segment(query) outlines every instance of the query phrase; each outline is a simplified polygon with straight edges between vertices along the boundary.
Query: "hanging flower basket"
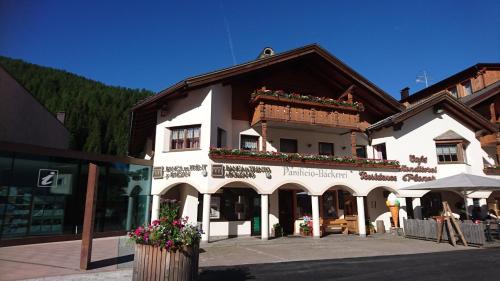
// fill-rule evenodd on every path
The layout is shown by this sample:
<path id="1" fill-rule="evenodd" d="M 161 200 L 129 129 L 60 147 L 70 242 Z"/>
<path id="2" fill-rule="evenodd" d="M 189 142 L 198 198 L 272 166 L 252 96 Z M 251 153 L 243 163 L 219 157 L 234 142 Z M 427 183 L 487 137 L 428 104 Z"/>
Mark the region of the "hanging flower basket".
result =
<path id="1" fill-rule="evenodd" d="M 133 281 L 162 281 L 166 280 L 187 281 L 192 281 L 197 280 L 198 276 L 199 250 L 199 245 L 201 234 L 198 228 L 187 223 L 188 217 L 177 219 L 178 213 L 178 207 L 170 206 L 162 206 L 160 213 L 160 219 L 154 221 L 149 225 L 140 227 L 129 233 L 129 238 L 135 242 L 135 249 L 133 275 Z"/>

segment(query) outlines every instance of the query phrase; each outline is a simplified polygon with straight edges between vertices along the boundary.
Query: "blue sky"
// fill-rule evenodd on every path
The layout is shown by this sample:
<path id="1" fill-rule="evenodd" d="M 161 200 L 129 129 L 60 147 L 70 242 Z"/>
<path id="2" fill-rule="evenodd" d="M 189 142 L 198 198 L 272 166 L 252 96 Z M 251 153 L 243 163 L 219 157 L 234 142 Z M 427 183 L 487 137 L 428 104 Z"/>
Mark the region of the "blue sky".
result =
<path id="1" fill-rule="evenodd" d="M 233 57 L 229 41 L 230 36 L 235 62 L 240 63 L 255 59 L 264 46 L 270 46 L 279 52 L 313 43 L 319 44 L 387 92 L 399 99 L 399 89 L 409 85 L 412 92 L 422 88 L 424 84 L 416 84 L 415 77 L 424 70 L 430 73 L 432 82 L 436 82 L 478 62 L 500 62 L 500 1 L 275 1 L 54 1 L 0 0 L 0 55 L 23 59 L 38 64 L 64 69 L 108 84 L 159 91 L 184 78 L 233 65 Z"/>

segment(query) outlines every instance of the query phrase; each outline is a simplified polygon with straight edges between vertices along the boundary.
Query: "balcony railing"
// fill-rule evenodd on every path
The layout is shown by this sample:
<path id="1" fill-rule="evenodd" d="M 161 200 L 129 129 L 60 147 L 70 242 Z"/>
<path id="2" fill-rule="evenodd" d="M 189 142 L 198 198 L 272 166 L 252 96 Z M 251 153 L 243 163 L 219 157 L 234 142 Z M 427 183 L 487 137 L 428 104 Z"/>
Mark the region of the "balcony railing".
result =
<path id="1" fill-rule="evenodd" d="M 375 168 L 394 169 L 399 170 L 400 166 L 399 162 L 395 160 L 385 160 L 334 156 L 292 153 L 271 152 L 249 151 L 236 149 L 216 148 L 211 148 L 209 152 L 209 157 L 212 159 L 235 160 L 246 161 L 257 161 L 290 164 L 305 164 L 322 166 L 341 167 L 352 167 Z"/>
<path id="2" fill-rule="evenodd" d="M 359 112 L 363 110 L 363 105 L 359 103 L 340 101 L 328 98 L 322 98 L 308 95 L 288 94 L 281 91 L 272 91 L 263 89 L 253 92 L 251 102 L 255 108 L 252 120 L 252 126 L 261 121 L 271 121 L 318 125 L 358 129 L 362 126 L 360 122 Z"/>

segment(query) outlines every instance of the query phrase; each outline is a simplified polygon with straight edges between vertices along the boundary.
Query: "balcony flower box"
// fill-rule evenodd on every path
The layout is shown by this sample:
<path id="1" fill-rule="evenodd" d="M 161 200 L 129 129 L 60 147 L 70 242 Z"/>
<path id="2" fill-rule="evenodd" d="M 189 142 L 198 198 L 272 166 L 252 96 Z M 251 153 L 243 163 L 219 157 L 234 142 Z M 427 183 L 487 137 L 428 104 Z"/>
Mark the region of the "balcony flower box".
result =
<path id="1" fill-rule="evenodd" d="M 194 226 L 187 223 L 187 218 L 178 219 L 178 207 L 168 206 L 164 206 L 160 211 L 160 219 L 154 221 L 149 225 L 140 227 L 129 233 L 130 239 L 135 242 L 135 250 L 132 281 L 162 281 L 166 280 L 187 281 L 193 281 L 198 279 L 199 249 L 199 243 L 201 236 L 201 232 Z"/>
<path id="2" fill-rule="evenodd" d="M 250 102 L 255 104 L 261 101 L 276 101 L 290 104 L 294 104 L 307 106 L 314 107 L 322 107 L 336 109 L 340 109 L 350 111 L 363 111 L 364 109 L 363 104 L 356 102 L 352 102 L 342 101 L 330 98 L 307 95 L 295 93 L 287 93 L 281 90 L 271 90 L 263 88 L 257 90 L 252 93 Z"/>
<path id="3" fill-rule="evenodd" d="M 286 164 L 311 165 L 340 167 L 359 167 L 372 168 L 395 169 L 400 169 L 399 161 L 356 158 L 319 155 L 302 154 L 294 153 L 292 154 L 276 152 L 247 151 L 237 149 L 211 148 L 208 156 L 212 159 L 228 160 L 251 161 L 259 161 L 281 163 Z"/>
<path id="4" fill-rule="evenodd" d="M 486 175 L 500 175 L 500 166 L 488 166 L 490 167 L 485 167 L 484 170 L 483 170 Z"/>

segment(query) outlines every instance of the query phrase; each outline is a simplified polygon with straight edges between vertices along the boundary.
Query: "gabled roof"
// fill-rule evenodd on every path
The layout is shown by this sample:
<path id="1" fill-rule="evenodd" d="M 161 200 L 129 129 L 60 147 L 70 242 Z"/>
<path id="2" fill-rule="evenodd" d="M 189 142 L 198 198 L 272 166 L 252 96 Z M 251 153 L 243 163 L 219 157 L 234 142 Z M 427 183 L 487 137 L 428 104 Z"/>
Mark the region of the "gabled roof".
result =
<path id="1" fill-rule="evenodd" d="M 373 131 L 401 123 L 407 119 L 429 108 L 439 105 L 445 110 L 456 118 L 462 120 L 467 125 L 477 130 L 483 129 L 492 133 L 497 132 L 498 128 L 493 124 L 491 123 L 478 113 L 455 98 L 445 91 L 436 94 L 424 99 L 420 100 L 413 104 L 403 111 L 395 114 L 371 125 L 367 128 L 367 132 Z"/>
<path id="2" fill-rule="evenodd" d="M 204 86 L 222 81 L 232 77 L 270 66 L 279 63 L 290 60 L 313 53 L 317 54 L 333 65 L 341 71 L 350 76 L 362 85 L 381 98 L 388 106 L 392 107 L 394 111 L 399 111 L 403 108 L 398 101 L 364 77 L 351 68 L 317 44 L 313 44 L 281 53 L 261 58 L 245 63 L 185 79 L 163 90 L 157 94 L 140 102 L 132 108 L 132 112 L 144 106 L 150 105 L 161 100 L 166 97 L 178 92 Z"/>
<path id="3" fill-rule="evenodd" d="M 427 97 L 427 96 L 441 91 L 449 87 L 466 79 L 476 75 L 480 71 L 484 69 L 489 69 L 493 68 L 500 69 L 500 63 L 479 63 L 467 68 L 432 85 L 426 88 L 412 94 L 408 97 L 400 100 L 401 103 L 408 102 L 412 103 L 417 100 Z"/>
<path id="4" fill-rule="evenodd" d="M 500 80 L 472 94 L 461 98 L 460 100 L 467 105 L 471 107 L 473 107 L 482 102 L 500 93 Z"/>
<path id="5" fill-rule="evenodd" d="M 465 139 L 465 138 L 454 131 L 453 130 L 449 130 L 433 139 L 436 141 L 441 141 L 456 140 L 460 140 Z"/>

